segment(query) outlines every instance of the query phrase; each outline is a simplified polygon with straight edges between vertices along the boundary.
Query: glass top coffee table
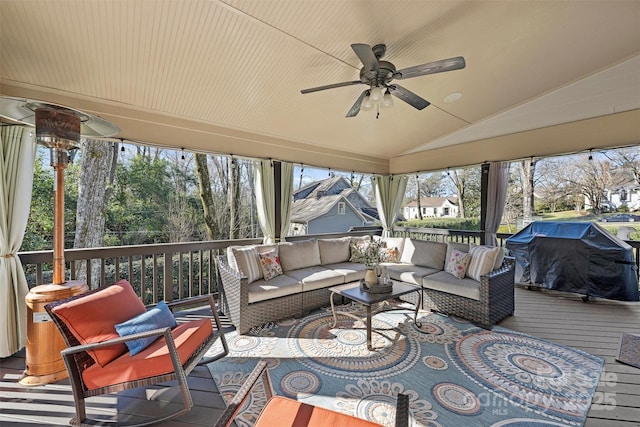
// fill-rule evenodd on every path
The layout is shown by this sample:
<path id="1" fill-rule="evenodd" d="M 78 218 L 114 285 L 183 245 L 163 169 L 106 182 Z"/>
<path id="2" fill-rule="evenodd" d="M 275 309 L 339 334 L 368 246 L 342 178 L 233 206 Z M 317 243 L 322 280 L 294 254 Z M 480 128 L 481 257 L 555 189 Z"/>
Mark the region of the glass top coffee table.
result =
<path id="1" fill-rule="evenodd" d="M 372 316 L 380 312 L 401 309 L 401 307 L 386 306 L 376 308 L 374 312 L 371 307 L 377 303 L 384 302 L 414 292 L 418 293 L 419 297 L 419 301 L 415 309 L 414 320 L 417 324 L 417 317 L 419 308 L 422 304 L 422 288 L 419 286 L 397 281 L 393 281 L 393 287 L 392 291 L 384 293 L 373 293 L 362 290 L 359 281 L 329 288 L 331 292 L 330 301 L 334 322 L 333 327 L 337 326 L 337 315 L 341 314 L 366 323 L 367 341 L 367 346 L 368 350 L 374 350 L 371 337 L 372 333 Z M 363 319 L 362 317 L 350 312 L 336 311 L 334 303 L 334 294 L 342 296 L 366 306 L 366 317 Z"/>

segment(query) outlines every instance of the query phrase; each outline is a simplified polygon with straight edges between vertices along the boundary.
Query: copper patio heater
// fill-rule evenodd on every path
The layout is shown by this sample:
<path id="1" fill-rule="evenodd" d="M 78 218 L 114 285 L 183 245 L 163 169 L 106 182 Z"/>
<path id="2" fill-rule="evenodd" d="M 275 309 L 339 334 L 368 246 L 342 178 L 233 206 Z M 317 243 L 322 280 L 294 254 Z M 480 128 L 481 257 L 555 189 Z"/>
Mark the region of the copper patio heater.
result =
<path id="1" fill-rule="evenodd" d="M 64 233 L 64 173 L 69 161 L 69 150 L 78 149 L 81 133 L 96 137 L 113 136 L 120 129 L 99 118 L 68 108 L 42 102 L 3 97 L 0 100 L 0 115 L 36 127 L 36 142 L 50 149 L 51 164 L 54 169 L 54 215 L 52 283 L 37 286 L 31 289 L 25 300 L 27 307 L 27 342 L 24 374 L 19 382 L 23 385 L 39 385 L 53 382 L 68 377 L 60 353 L 66 347 L 62 337 L 44 309 L 46 304 L 85 292 L 89 289 L 84 281 L 74 280 L 65 280 Z"/>

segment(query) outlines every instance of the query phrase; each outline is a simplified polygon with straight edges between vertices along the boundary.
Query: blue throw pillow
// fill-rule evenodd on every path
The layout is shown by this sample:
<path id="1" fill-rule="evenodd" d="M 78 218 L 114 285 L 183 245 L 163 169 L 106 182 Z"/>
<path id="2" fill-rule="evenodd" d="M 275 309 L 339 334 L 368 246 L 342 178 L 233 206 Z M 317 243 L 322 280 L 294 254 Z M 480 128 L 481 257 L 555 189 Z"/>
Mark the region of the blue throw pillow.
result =
<path id="1" fill-rule="evenodd" d="M 152 330 L 156 329 L 169 327 L 174 328 L 177 324 L 175 318 L 170 310 L 164 301 L 160 301 L 156 306 L 137 316 L 120 324 L 116 324 L 115 328 L 118 334 L 122 337 L 133 334 Z M 128 348 L 131 356 L 133 356 L 146 348 L 159 337 L 156 336 L 145 338 L 125 342 Z"/>

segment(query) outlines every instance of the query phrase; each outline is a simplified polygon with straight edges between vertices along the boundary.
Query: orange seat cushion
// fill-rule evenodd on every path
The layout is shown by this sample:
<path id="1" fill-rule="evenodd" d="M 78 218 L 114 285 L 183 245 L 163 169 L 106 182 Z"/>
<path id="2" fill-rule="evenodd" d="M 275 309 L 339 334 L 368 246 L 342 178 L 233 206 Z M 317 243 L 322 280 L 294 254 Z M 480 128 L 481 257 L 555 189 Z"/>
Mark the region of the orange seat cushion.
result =
<path id="1" fill-rule="evenodd" d="M 287 398 L 280 396 L 274 396 L 267 402 L 253 427 L 325 427 L 329 426 L 334 427 L 380 427 L 380 424 L 358 418 L 319 407 L 303 403 Z"/>
<path id="2" fill-rule="evenodd" d="M 146 311 L 145 306 L 136 294 L 129 282 L 123 279 L 95 293 L 59 305 L 52 310 L 66 325 L 80 343 L 87 344 L 104 341 L 119 337 L 114 325 L 128 320 Z M 97 364 L 104 366 L 129 350 L 124 343 L 111 346 L 87 351 Z"/>
<path id="3" fill-rule="evenodd" d="M 101 387 L 171 373 L 175 371 L 163 336 L 139 353 L 132 357 L 129 353 L 122 355 L 103 367 L 95 364 L 85 370 L 82 375 L 87 389 L 95 389 Z M 212 327 L 210 319 L 206 318 L 180 324 L 171 331 L 176 345 L 182 366 L 195 351 L 212 333 Z"/>

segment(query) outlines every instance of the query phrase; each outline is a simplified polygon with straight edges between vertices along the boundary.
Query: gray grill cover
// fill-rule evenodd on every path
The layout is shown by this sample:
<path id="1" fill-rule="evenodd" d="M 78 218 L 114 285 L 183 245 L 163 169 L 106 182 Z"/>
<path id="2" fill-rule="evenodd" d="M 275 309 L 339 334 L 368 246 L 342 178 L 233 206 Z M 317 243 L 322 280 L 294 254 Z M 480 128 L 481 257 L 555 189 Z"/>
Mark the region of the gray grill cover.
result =
<path id="1" fill-rule="evenodd" d="M 635 264 L 632 248 L 623 241 L 612 235 L 595 223 L 583 222 L 552 222 L 542 221 L 532 223 L 513 236 L 507 239 L 506 246 L 516 261 L 515 280 L 519 283 L 527 283 L 545 288 L 622 301 L 639 301 L 637 268 Z"/>

